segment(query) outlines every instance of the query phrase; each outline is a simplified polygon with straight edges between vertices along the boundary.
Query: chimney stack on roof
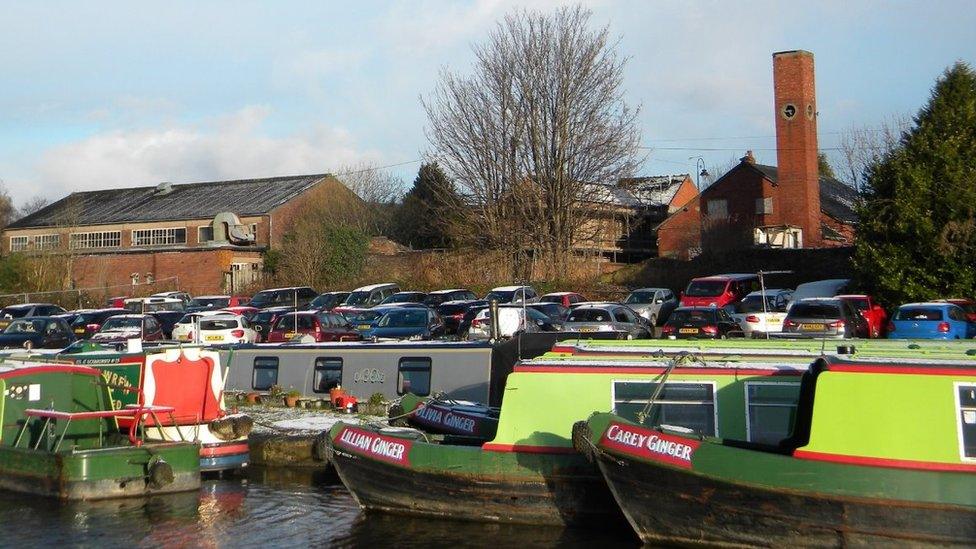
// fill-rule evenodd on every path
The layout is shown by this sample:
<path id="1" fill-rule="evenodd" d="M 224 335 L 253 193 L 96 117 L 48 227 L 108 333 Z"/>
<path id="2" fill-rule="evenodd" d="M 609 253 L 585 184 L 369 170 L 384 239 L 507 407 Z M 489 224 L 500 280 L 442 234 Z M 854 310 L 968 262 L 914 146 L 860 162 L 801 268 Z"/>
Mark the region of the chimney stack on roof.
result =
<path id="1" fill-rule="evenodd" d="M 748 150 L 745 155 L 739 159 L 741 163 L 746 163 L 755 164 L 755 159 L 752 150 Z"/>

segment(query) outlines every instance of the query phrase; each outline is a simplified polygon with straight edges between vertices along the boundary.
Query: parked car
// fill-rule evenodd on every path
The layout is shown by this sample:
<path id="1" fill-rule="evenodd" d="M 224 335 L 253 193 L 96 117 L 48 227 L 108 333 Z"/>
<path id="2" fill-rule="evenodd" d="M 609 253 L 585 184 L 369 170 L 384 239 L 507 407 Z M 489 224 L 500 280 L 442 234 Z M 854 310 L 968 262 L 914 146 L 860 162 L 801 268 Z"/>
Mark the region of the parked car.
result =
<path id="1" fill-rule="evenodd" d="M 565 331 L 586 333 L 591 332 L 620 332 L 625 334 L 627 339 L 649 338 L 653 336 L 652 328 L 646 323 L 641 321 L 636 313 L 628 307 L 617 303 L 603 303 L 580 306 L 572 309 L 563 326 Z"/>
<path id="2" fill-rule="evenodd" d="M 278 307 L 269 307 L 258 311 L 249 319 L 251 326 L 259 335 L 259 341 L 267 341 L 267 335 L 271 330 L 271 328 L 280 316 L 296 311 L 295 307 L 280 306 Z"/>
<path id="3" fill-rule="evenodd" d="M 443 290 L 438 290 L 428 293 L 423 303 L 430 307 L 435 307 L 443 303 L 451 301 L 472 301 L 477 300 L 476 294 L 468 289 L 447 289 Z"/>
<path id="4" fill-rule="evenodd" d="M 692 279 L 680 297 L 679 304 L 683 307 L 697 307 L 706 306 L 723 307 L 738 302 L 750 293 L 761 289 L 758 274 L 722 274 Z"/>
<path id="5" fill-rule="evenodd" d="M 353 290 L 341 305 L 334 309 L 338 312 L 344 312 L 345 310 L 357 308 L 370 308 L 378 305 L 386 298 L 400 291 L 399 285 L 392 283 L 382 283 L 361 287 Z"/>
<path id="6" fill-rule="evenodd" d="M 537 303 L 527 304 L 526 307 L 538 310 L 553 320 L 553 321 L 561 324 L 565 321 L 569 314 L 570 309 L 562 304 L 553 302 L 540 302 Z"/>
<path id="7" fill-rule="evenodd" d="M 310 302 L 318 296 L 318 293 L 310 287 L 306 286 L 294 287 L 267 289 L 256 293 L 251 299 L 248 305 L 259 309 L 264 309 L 272 307 L 290 307 L 293 309 L 303 309 L 307 307 Z"/>
<path id="8" fill-rule="evenodd" d="M 186 308 L 192 299 L 188 293 L 184 291 L 167 291 L 153 294 L 149 297 L 159 297 L 166 298 L 177 299 L 183 302 L 184 308 Z"/>
<path id="9" fill-rule="evenodd" d="M 900 339 L 964 339 L 976 336 L 976 323 L 969 322 L 964 310 L 957 305 L 946 302 L 930 302 L 926 303 L 911 303 L 900 306 L 893 316 L 888 326 L 888 337 Z"/>
<path id="10" fill-rule="evenodd" d="M 530 286 L 503 286 L 491 290 L 485 297 L 485 301 L 495 301 L 500 304 L 515 303 L 533 303 L 538 301 L 538 294 L 534 288 Z"/>
<path id="11" fill-rule="evenodd" d="M 154 311 L 154 312 L 147 313 L 151 315 L 160 323 L 165 339 L 172 339 L 172 330 L 178 320 L 186 313 L 182 311 Z"/>
<path id="12" fill-rule="evenodd" d="M 798 285 L 794 292 L 793 298 L 793 302 L 809 298 L 832 298 L 846 292 L 851 284 L 851 279 L 826 279 L 824 280 L 814 281 Z"/>
<path id="13" fill-rule="evenodd" d="M 546 332 L 563 331 L 563 326 L 539 311 L 528 307 L 523 308 L 521 305 L 510 304 L 498 306 L 498 312 L 499 316 L 498 323 L 499 332 L 497 337 L 502 338 L 511 337 L 520 332 Z M 472 321 L 466 337 L 470 340 L 483 340 L 491 338 L 491 309 L 486 307 L 480 309 Z"/>
<path id="14" fill-rule="evenodd" d="M 458 326 L 457 334 L 459 339 L 467 339 L 467 335 L 470 328 L 471 324 L 478 313 L 490 304 L 484 300 L 475 300 L 470 302 L 468 308 L 464 314 Z"/>
<path id="15" fill-rule="evenodd" d="M 434 339 L 444 335 L 445 329 L 443 320 L 432 308 L 424 307 L 399 307 L 388 310 L 373 324 L 371 328 L 363 332 L 363 338 L 421 339 L 425 340 Z"/>
<path id="16" fill-rule="evenodd" d="M 97 342 L 120 342 L 135 338 L 140 338 L 144 341 L 157 341 L 165 338 L 160 323 L 150 314 L 123 314 L 109 317 L 104 323 L 98 332 L 92 335 L 91 340 Z"/>
<path id="17" fill-rule="evenodd" d="M 436 310 L 444 322 L 445 328 L 445 335 L 458 335 L 461 324 L 466 312 L 478 302 L 469 300 L 461 300 L 457 301 L 446 301 L 436 306 Z"/>
<path id="18" fill-rule="evenodd" d="M 28 317 L 51 316 L 67 312 L 60 306 L 48 303 L 27 303 L 23 304 L 11 305 L 0 309 L 0 330 L 4 329 L 15 319 Z"/>
<path id="19" fill-rule="evenodd" d="M 215 310 L 224 309 L 231 307 L 245 306 L 250 302 L 250 298 L 245 296 L 214 295 L 208 296 L 199 296 L 190 300 L 185 308 L 186 312 L 194 312 L 204 310 Z"/>
<path id="20" fill-rule="evenodd" d="M 807 337 L 841 339 L 845 338 L 866 337 L 868 330 L 867 321 L 854 308 L 850 303 L 836 298 L 808 298 L 793 302 L 784 321 L 782 334 L 792 337 Z"/>
<path id="21" fill-rule="evenodd" d="M 587 301 L 583 296 L 575 292 L 554 292 L 543 295 L 539 298 L 539 302 L 550 303 L 556 303 L 567 308 L 574 304 Z"/>
<path id="22" fill-rule="evenodd" d="M 213 315 L 201 317 L 197 322 L 199 330 L 199 341 L 206 344 L 252 343 L 257 342 L 257 332 L 251 328 L 247 320 L 241 316 L 227 313 Z"/>
<path id="23" fill-rule="evenodd" d="M 335 291 L 331 292 L 326 292 L 321 294 L 311 301 L 308 307 L 309 310 L 330 311 L 341 304 L 349 296 L 350 292 Z"/>
<path id="24" fill-rule="evenodd" d="M 354 330 L 361 334 L 366 331 L 372 328 L 373 324 L 384 314 L 385 308 L 373 308 L 371 309 L 350 309 L 340 314 L 347 320 Z"/>
<path id="25" fill-rule="evenodd" d="M 92 311 L 94 309 L 77 309 L 75 310 L 71 310 L 64 313 L 56 314 L 51 316 L 65 321 L 70 327 L 74 320 L 84 313 Z"/>
<path id="26" fill-rule="evenodd" d="M 276 320 L 272 330 L 268 333 L 267 342 L 287 342 L 300 335 L 309 335 L 317 342 L 334 341 L 351 341 L 361 339 L 360 333 L 354 330 L 346 318 L 339 314 L 313 311 L 297 311 L 282 315 Z"/>
<path id="27" fill-rule="evenodd" d="M 731 337 L 744 335 L 741 329 L 726 308 L 712 306 L 708 307 L 680 307 L 674 310 L 666 323 L 662 326 L 661 337 L 671 339 L 724 339 Z"/>
<path id="28" fill-rule="evenodd" d="M 967 318 L 970 322 L 976 322 L 976 300 L 968 298 L 950 298 L 936 301 L 943 301 L 954 304 L 962 308 L 966 314 Z"/>
<path id="29" fill-rule="evenodd" d="M 883 336 L 887 328 L 888 318 L 886 311 L 869 296 L 862 294 L 842 294 L 835 297 L 851 304 L 865 319 L 868 325 L 868 332 L 866 337 L 873 338 L 879 338 Z"/>
<path id="30" fill-rule="evenodd" d="M 736 304 L 732 316 L 746 337 L 783 331 L 783 323 L 786 317 L 788 305 L 792 299 L 793 291 L 788 289 L 767 289 L 749 293 L 740 303 Z"/>
<path id="31" fill-rule="evenodd" d="M 26 348 L 27 347 L 39 349 L 63 349 L 76 340 L 68 325 L 61 319 L 49 316 L 34 316 L 36 317 L 19 318 L 11 321 L 0 334 L 0 349 Z"/>
<path id="32" fill-rule="evenodd" d="M 666 321 L 673 310 L 678 307 L 678 300 L 671 290 L 664 288 L 641 288 L 631 292 L 623 302 L 627 306 L 654 325 L 659 325 Z"/>
<path id="33" fill-rule="evenodd" d="M 182 342 L 189 342 L 194 341 L 197 319 L 222 314 L 220 311 L 197 311 L 199 312 L 186 313 L 175 323 L 171 331 L 171 339 Z"/>
<path id="34" fill-rule="evenodd" d="M 121 314 L 128 314 L 127 310 L 120 308 L 108 308 L 104 309 L 89 310 L 81 313 L 69 324 L 72 331 L 78 339 L 87 339 L 99 331 L 103 323 L 110 317 Z"/>
<path id="35" fill-rule="evenodd" d="M 142 298 L 130 298 L 125 300 L 124 304 L 124 308 L 133 313 L 140 314 L 162 311 L 185 312 L 185 307 L 184 303 L 181 299 L 168 297 L 144 297 Z"/>
<path id="36" fill-rule="evenodd" d="M 402 291 L 390 295 L 381 301 L 380 305 L 386 305 L 404 303 L 415 303 L 422 304 L 427 296 L 427 294 L 423 292 L 411 291 Z"/>

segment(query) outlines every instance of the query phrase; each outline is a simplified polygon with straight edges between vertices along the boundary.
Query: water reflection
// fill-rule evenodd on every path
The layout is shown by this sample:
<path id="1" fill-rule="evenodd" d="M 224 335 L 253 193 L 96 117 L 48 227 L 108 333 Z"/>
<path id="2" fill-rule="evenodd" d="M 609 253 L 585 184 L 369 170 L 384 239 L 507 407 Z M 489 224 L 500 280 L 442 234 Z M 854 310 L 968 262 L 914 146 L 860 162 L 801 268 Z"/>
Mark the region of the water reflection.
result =
<path id="1" fill-rule="evenodd" d="M 0 544 L 13 547 L 64 546 L 97 548 L 123 546 L 150 547 L 284 547 L 329 546 L 352 547 L 383 546 L 473 546 L 566 547 L 602 545 L 609 546 L 635 546 L 635 539 L 627 532 L 612 534 L 589 531 L 445 521 L 378 514 L 364 515 L 332 471 L 253 467 L 245 477 L 205 480 L 199 492 L 141 498 L 78 503 L 68 503 L 0 491 Z"/>

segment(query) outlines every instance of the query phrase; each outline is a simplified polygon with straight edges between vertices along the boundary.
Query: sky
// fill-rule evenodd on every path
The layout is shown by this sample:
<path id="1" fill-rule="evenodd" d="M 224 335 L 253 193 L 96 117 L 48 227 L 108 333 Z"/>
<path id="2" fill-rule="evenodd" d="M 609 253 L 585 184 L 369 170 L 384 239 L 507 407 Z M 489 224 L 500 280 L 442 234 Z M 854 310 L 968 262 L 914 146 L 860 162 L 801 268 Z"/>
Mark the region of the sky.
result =
<path id="1" fill-rule="evenodd" d="M 0 179 L 17 206 L 36 196 L 56 200 L 74 191 L 337 171 L 364 163 L 385 167 L 409 184 L 428 149 L 421 98 L 433 92 L 441 70 L 468 75 L 473 63 L 472 45 L 481 43 L 500 18 L 520 8 L 549 11 L 568 2 L 485 0 L 446 2 L 421 0 L 372 2 L 297 1 L 255 2 L 241 0 L 230 2 L 0 2 Z M 815 53 L 821 148 L 838 164 L 837 143 L 851 126 L 876 128 L 895 117 L 914 114 L 925 102 L 937 77 L 958 59 L 976 65 L 976 4 L 972 0 L 916 2 L 888 1 L 749 2 L 637 1 L 583 1 L 593 13 L 593 28 L 607 27 L 618 53 L 628 59 L 624 82 L 626 103 L 640 107 L 639 125 L 647 155 L 641 175 L 695 173 L 698 156 L 713 173 L 751 149 L 760 163 L 775 164 L 771 54 L 776 51 L 802 49 Z"/>

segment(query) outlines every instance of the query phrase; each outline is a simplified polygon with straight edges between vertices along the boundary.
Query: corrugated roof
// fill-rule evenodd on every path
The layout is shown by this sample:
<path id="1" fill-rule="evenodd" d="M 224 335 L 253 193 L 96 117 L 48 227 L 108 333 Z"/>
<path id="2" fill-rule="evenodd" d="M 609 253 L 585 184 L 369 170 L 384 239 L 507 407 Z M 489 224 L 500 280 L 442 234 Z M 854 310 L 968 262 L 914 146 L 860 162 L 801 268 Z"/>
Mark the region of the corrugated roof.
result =
<path id="1" fill-rule="evenodd" d="M 855 190 L 842 182 L 835 179 L 821 176 L 819 181 L 820 187 L 821 210 L 832 218 L 845 223 L 854 223 L 858 220 L 854 207 L 857 199 L 857 194 Z M 778 182 L 778 168 L 774 166 L 755 164 L 744 162 L 743 164 L 751 166 L 763 173 L 771 182 Z"/>
<path id="2" fill-rule="evenodd" d="M 688 178 L 688 174 L 637 177 L 621 179 L 616 185 L 602 184 L 591 184 L 591 191 L 594 202 L 606 203 L 621 207 L 643 207 L 670 206 L 682 183 Z"/>
<path id="3" fill-rule="evenodd" d="M 80 226 L 138 222 L 211 218 L 220 212 L 232 212 L 240 216 L 262 215 L 300 194 L 325 178 L 327 174 L 314 174 L 256 179 L 173 184 L 170 192 L 161 192 L 157 186 L 77 192 L 9 225 L 7 229 L 65 225 Z"/>

